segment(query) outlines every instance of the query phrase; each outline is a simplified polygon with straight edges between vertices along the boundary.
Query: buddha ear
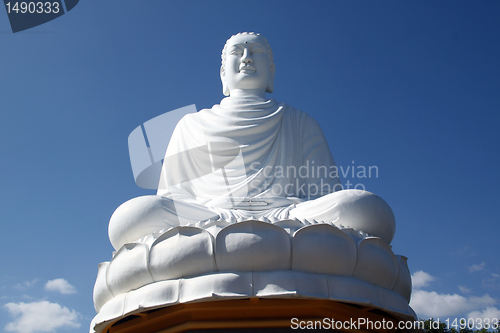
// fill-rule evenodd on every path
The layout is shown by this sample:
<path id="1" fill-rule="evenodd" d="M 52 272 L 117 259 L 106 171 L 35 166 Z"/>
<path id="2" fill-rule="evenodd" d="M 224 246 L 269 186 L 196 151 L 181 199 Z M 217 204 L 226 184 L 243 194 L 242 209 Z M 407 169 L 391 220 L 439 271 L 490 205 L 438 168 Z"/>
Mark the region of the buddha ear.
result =
<path id="1" fill-rule="evenodd" d="M 224 66 L 221 66 L 220 71 L 220 76 L 223 88 L 223 93 L 225 96 L 229 96 L 230 94 L 230 92 L 227 86 L 225 78 L 225 71 Z"/>
<path id="2" fill-rule="evenodd" d="M 270 66 L 270 71 L 271 73 L 267 89 L 266 88 L 266 92 L 271 93 L 273 92 L 274 88 L 274 84 L 275 70 L 275 66 L 273 62 Z"/>

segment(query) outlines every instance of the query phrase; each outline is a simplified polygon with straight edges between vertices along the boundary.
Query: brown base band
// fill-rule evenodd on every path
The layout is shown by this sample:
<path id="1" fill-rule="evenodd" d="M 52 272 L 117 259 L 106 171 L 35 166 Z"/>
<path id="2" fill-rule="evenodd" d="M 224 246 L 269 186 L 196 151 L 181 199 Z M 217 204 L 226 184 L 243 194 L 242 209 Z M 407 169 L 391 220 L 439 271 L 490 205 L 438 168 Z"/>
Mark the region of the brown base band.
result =
<path id="1" fill-rule="evenodd" d="M 246 299 L 211 301 L 180 304 L 133 314 L 108 325 L 102 332 L 107 333 L 164 333 L 199 332 L 209 330 L 215 330 L 229 332 L 233 330 L 246 329 L 240 332 L 297 332 L 299 323 L 302 328 L 309 328 L 305 332 L 315 332 L 310 329 L 314 324 L 316 328 L 325 328 L 321 323 L 325 317 L 327 322 L 352 322 L 362 318 L 373 325 L 358 326 L 354 329 L 334 328 L 338 331 L 345 332 L 398 332 L 398 321 L 403 320 L 383 311 L 372 307 L 326 300 L 296 299 L 267 299 L 252 298 Z M 389 322 L 393 323 L 377 329 L 374 323 Z"/>

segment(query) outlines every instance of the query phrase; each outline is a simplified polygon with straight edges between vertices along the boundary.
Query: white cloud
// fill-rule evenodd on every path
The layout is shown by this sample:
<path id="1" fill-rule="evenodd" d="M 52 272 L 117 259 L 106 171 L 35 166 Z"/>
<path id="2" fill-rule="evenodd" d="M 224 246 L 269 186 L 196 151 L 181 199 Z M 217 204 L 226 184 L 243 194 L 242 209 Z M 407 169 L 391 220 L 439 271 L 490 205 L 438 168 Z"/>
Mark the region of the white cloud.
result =
<path id="1" fill-rule="evenodd" d="M 421 270 L 416 272 L 412 275 L 412 286 L 417 289 L 428 285 L 429 283 L 430 282 L 435 280 L 435 277 L 434 277 L 427 273 Z"/>
<path id="2" fill-rule="evenodd" d="M 14 317 L 14 321 L 9 323 L 5 326 L 5 330 L 9 332 L 29 333 L 44 332 L 53 332 L 57 329 L 63 327 L 79 328 L 81 326 L 78 320 L 79 315 L 75 310 L 71 310 L 56 303 L 51 303 L 47 301 L 39 301 L 41 302 L 23 303 L 7 303 L 5 306 L 12 317 Z"/>
<path id="3" fill-rule="evenodd" d="M 52 291 L 56 291 L 61 293 L 62 294 L 73 294 L 77 293 L 76 288 L 70 284 L 65 279 L 59 278 L 60 279 L 56 279 L 48 281 L 45 285 L 45 290 Z"/>
<path id="4" fill-rule="evenodd" d="M 19 284 L 14 285 L 14 288 L 20 290 L 24 290 L 30 288 L 34 286 L 38 280 L 38 278 L 35 279 L 31 281 L 26 281 L 22 283 L 17 283 Z"/>
<path id="5" fill-rule="evenodd" d="M 480 264 L 475 264 L 469 267 L 469 272 L 472 273 L 476 271 L 480 271 L 484 269 L 486 265 L 485 261 Z"/>
<path id="6" fill-rule="evenodd" d="M 500 287 L 499 281 L 500 279 L 500 275 L 498 274 L 492 273 L 490 277 L 484 278 L 482 282 L 483 287 L 490 289 L 496 289 Z"/>
<path id="7" fill-rule="evenodd" d="M 471 289 L 464 286 L 458 286 L 459 290 L 463 293 L 471 293 L 472 291 Z"/>
<path id="8" fill-rule="evenodd" d="M 419 317 L 427 318 L 448 317 L 456 317 L 472 311 L 476 311 L 483 308 L 491 306 L 496 304 L 496 300 L 486 294 L 480 297 L 473 297 L 475 296 L 466 297 L 456 294 L 439 294 L 433 291 L 414 290 L 412 294 L 410 305 L 412 307 Z"/>
<path id="9" fill-rule="evenodd" d="M 487 308 L 481 311 L 473 311 L 468 314 L 468 318 L 472 318 L 474 319 L 479 318 L 483 320 L 483 325 L 487 322 L 485 319 L 489 318 L 489 321 L 490 325 L 494 324 L 493 319 L 496 318 L 496 319 L 500 318 L 500 310 L 495 307 L 487 307 Z"/>
<path id="10" fill-rule="evenodd" d="M 478 255 L 480 253 L 471 247 L 466 245 L 459 248 L 454 251 L 451 252 L 451 255 L 461 257 L 459 258 L 469 257 L 473 257 Z"/>

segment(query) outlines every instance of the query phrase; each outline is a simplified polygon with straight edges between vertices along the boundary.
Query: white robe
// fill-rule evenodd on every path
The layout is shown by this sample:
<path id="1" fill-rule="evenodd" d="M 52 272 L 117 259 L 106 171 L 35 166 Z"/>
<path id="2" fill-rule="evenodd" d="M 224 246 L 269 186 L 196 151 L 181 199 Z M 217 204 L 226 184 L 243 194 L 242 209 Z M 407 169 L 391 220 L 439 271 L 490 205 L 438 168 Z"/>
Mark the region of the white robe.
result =
<path id="1" fill-rule="evenodd" d="M 341 189 L 340 182 L 332 155 L 318 123 L 306 113 L 272 99 L 258 103 L 229 96 L 210 109 L 204 109 L 197 113 L 185 116 L 178 124 L 173 134 L 166 153 L 158 195 L 176 200 L 197 203 L 213 208 L 245 209 L 251 206 L 251 210 L 266 210 L 272 207 L 285 206 L 319 197 Z"/>
<path id="2" fill-rule="evenodd" d="M 134 198 L 121 205 L 112 216 L 109 226 L 109 237 L 115 249 L 157 231 L 179 225 L 193 225 L 200 221 L 222 219 L 228 222 L 244 219 L 265 217 L 272 221 L 290 219 L 323 221 L 331 224 L 348 226 L 381 238 L 389 245 L 395 233 L 395 221 L 392 211 L 385 201 L 370 192 L 353 190 L 342 190 L 335 164 L 324 136 L 317 122 L 305 113 L 272 99 L 262 102 L 228 97 L 212 108 L 185 116 L 176 126 L 166 153 L 157 195 Z"/>

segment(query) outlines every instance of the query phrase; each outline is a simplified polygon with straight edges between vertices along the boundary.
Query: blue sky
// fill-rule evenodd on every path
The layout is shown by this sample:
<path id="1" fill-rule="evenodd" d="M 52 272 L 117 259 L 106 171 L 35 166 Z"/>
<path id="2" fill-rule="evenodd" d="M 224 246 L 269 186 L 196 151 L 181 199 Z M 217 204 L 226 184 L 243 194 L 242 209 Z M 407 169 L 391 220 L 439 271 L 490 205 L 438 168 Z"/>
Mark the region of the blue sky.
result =
<path id="1" fill-rule="evenodd" d="M 24 32 L 12 34 L 6 12 L 0 9 L 0 170 L 2 174 L 0 205 L 2 233 L 0 269 L 0 331 L 39 332 L 27 320 L 35 313 L 60 318 L 52 328 L 57 332 L 86 332 L 94 315 L 92 293 L 98 263 L 110 260 L 113 250 L 106 234 L 109 217 L 120 204 L 134 197 L 154 193 L 135 186 L 126 143 L 130 131 L 154 116 L 194 103 L 198 109 L 211 107 L 223 98 L 219 76 L 220 52 L 227 38 L 240 31 L 259 31 L 271 42 L 276 66 L 275 92 L 269 96 L 310 113 L 321 125 L 338 166 L 378 166 L 378 178 L 343 178 L 379 195 L 389 203 L 396 215 L 397 231 L 392 245 L 395 253 L 407 256 L 410 270 L 414 275 L 413 305 L 421 317 L 435 317 L 500 316 L 499 203 L 500 81 L 500 3 L 495 1 L 296 1 L 81 1 L 72 11 L 53 21 Z"/>

